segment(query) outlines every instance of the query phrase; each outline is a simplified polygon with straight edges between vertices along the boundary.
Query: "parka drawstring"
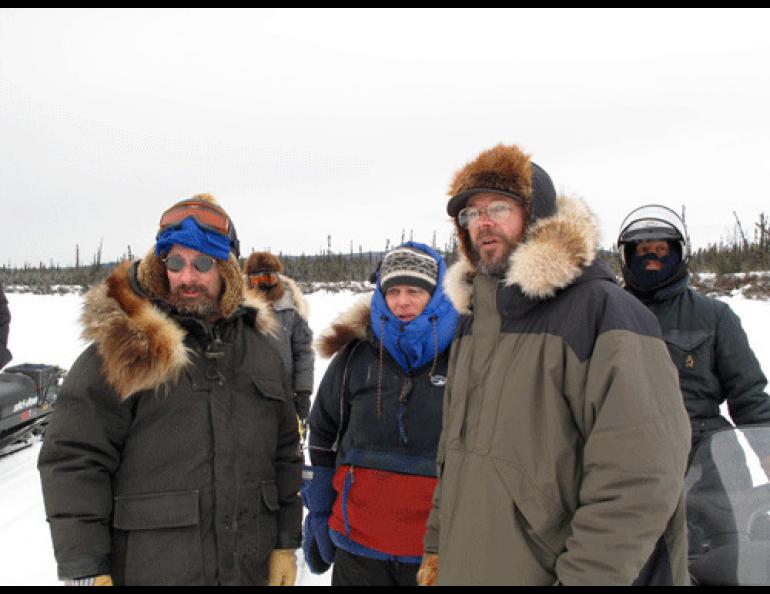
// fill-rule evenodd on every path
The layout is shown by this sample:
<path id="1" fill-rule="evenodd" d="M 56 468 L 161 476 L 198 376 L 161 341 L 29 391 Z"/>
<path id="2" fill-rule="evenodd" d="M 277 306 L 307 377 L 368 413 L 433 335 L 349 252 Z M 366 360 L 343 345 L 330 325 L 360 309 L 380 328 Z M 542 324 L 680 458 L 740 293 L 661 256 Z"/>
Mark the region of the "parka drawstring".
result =
<path id="1" fill-rule="evenodd" d="M 376 409 L 378 420 L 382 420 L 382 381 L 384 357 L 384 338 L 385 322 L 387 321 L 387 317 L 383 316 L 380 319 L 380 339 L 379 358 L 376 403 Z"/>
<path id="2" fill-rule="evenodd" d="M 437 323 L 438 317 L 433 315 L 430 319 L 433 325 L 434 348 L 434 352 L 433 363 L 429 375 L 432 378 L 434 374 L 437 364 L 439 356 L 438 336 Z"/>

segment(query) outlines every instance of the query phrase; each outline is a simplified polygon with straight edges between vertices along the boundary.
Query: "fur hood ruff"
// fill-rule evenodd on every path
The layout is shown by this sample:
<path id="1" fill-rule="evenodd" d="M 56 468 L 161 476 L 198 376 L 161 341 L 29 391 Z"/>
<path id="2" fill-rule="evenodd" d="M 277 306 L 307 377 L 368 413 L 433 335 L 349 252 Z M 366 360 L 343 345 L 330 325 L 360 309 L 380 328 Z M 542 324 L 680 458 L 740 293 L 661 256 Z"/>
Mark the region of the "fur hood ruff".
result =
<path id="1" fill-rule="evenodd" d="M 150 299 L 137 293 L 132 286 L 130 274 L 133 263 L 127 262 L 116 267 L 106 280 L 86 293 L 81 321 L 84 327 L 82 335 L 85 340 L 94 343 L 102 360 L 102 371 L 108 384 L 124 399 L 139 391 L 158 388 L 168 382 L 174 382 L 190 360 L 188 350 L 184 344 L 186 332 L 170 315 L 155 305 Z M 257 295 L 244 293 L 242 282 L 228 282 L 225 278 L 225 291 L 219 303 L 228 303 L 227 317 L 241 306 L 255 310 L 255 328 L 262 334 L 274 334 L 277 323 L 265 301 Z M 146 269 L 147 262 L 143 261 L 138 270 L 139 283 L 150 295 L 157 294 L 161 289 L 152 287 Z M 234 275 L 240 280 L 236 262 Z M 150 261 L 151 266 L 158 264 Z"/>
<path id="2" fill-rule="evenodd" d="M 283 290 L 278 295 L 272 289 L 265 294 L 262 290 L 249 287 L 248 276 L 243 274 L 244 285 L 247 287 L 247 295 L 254 296 L 264 301 L 273 303 L 275 310 L 293 308 L 305 322 L 309 322 L 310 308 L 309 303 L 299 287 L 294 280 L 278 273 L 279 281 L 275 288 L 279 287 Z M 284 288 L 288 288 L 291 302 L 291 307 L 289 307 L 288 300 L 284 299 L 285 295 Z"/>
<path id="3" fill-rule="evenodd" d="M 552 216 L 538 220 L 528 228 L 525 239 L 511 254 L 509 267 L 505 279 L 506 286 L 519 285 L 525 296 L 535 299 L 549 299 L 558 291 L 571 285 L 594 260 L 598 251 L 599 239 L 598 225 L 594 216 L 582 200 L 562 196 L 557 199 L 557 212 Z M 470 313 L 473 279 L 478 273 L 474 265 L 464 257 L 449 268 L 444 285 L 445 291 L 461 315 Z"/>
<path id="4" fill-rule="evenodd" d="M 330 358 L 355 339 L 361 340 L 366 339 L 370 321 L 372 292 L 367 292 L 358 298 L 350 308 L 338 316 L 329 327 L 320 333 L 314 345 L 317 352 L 324 358 Z"/>

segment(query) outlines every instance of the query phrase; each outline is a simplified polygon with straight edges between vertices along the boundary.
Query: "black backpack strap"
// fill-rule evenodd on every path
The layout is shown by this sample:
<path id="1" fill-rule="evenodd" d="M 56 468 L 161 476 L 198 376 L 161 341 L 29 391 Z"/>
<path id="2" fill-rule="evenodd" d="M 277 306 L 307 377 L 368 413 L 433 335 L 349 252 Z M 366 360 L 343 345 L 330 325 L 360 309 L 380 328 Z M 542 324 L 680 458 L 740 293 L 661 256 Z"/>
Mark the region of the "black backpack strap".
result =
<path id="1" fill-rule="evenodd" d="M 340 421 L 338 425 L 337 435 L 331 449 L 336 454 L 338 451 L 340 443 L 347 428 L 350 404 L 349 401 L 349 392 L 348 388 L 350 373 L 350 367 L 353 356 L 363 341 L 356 339 L 347 345 L 345 351 L 346 360 L 343 371 L 342 382 L 340 390 L 339 407 L 340 405 Z"/>

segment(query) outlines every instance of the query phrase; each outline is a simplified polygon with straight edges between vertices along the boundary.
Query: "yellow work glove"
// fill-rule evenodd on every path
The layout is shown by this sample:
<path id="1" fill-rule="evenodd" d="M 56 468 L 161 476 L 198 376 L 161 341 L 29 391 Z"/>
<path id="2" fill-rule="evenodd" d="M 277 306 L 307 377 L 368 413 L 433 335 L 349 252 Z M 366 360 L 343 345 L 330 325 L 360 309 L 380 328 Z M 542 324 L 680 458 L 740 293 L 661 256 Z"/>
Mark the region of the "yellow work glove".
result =
<path id="1" fill-rule="evenodd" d="M 113 586 L 111 575 L 100 575 L 98 576 L 89 577 L 67 580 L 63 581 L 65 586 Z"/>
<path id="2" fill-rule="evenodd" d="M 418 586 L 435 586 L 436 584 L 439 564 L 439 558 L 437 554 L 424 554 L 420 568 L 417 574 L 417 582 Z"/>
<path id="3" fill-rule="evenodd" d="M 297 571 L 295 553 L 294 549 L 276 549 L 271 552 L 268 561 L 268 586 L 293 586 L 295 582 Z"/>

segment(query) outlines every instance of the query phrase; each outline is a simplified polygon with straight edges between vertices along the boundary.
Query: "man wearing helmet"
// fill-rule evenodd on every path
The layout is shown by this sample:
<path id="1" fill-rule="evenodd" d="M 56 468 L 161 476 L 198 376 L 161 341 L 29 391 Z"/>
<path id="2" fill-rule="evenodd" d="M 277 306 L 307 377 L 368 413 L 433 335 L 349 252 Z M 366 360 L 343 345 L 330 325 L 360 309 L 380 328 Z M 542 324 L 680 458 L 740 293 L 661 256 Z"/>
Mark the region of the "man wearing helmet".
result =
<path id="1" fill-rule="evenodd" d="M 673 361 L 678 369 L 684 402 L 691 421 L 693 450 L 705 435 L 730 424 L 720 413 L 719 406 L 726 400 L 729 414 L 737 426 L 770 422 L 770 399 L 765 391 L 767 381 L 742 329 L 739 319 L 727 304 L 696 292 L 688 286 L 689 240 L 684 222 L 675 212 L 665 206 L 647 205 L 633 210 L 622 223 L 618 243 L 626 289 L 642 301 L 658 318 Z"/>

